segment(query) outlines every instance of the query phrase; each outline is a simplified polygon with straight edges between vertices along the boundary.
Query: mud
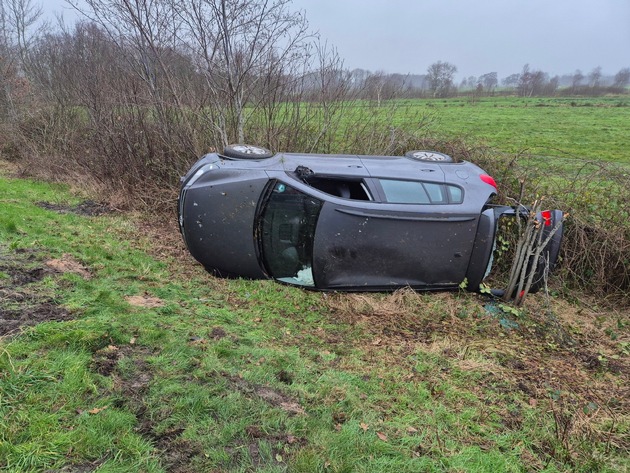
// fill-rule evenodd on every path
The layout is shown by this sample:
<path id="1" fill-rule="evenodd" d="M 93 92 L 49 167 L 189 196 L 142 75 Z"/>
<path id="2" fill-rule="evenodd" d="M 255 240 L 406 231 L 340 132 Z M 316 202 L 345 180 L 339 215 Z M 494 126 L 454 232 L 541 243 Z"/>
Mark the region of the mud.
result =
<path id="1" fill-rule="evenodd" d="M 36 203 L 39 207 L 59 213 L 64 214 L 71 213 L 83 216 L 91 216 L 89 217 L 99 216 L 115 212 L 116 210 L 106 204 L 96 202 L 91 200 L 87 200 L 79 204 L 73 206 L 69 205 L 57 204 L 43 201 Z"/>
<path id="2" fill-rule="evenodd" d="M 132 344 L 122 347 L 110 345 L 94 352 L 91 369 L 104 376 L 111 377 L 116 390 L 120 395 L 117 407 L 129 409 L 135 414 L 138 420 L 136 431 L 151 442 L 159 452 L 162 463 L 166 471 L 177 473 L 192 473 L 198 471 L 193 465 L 194 459 L 202 455 L 203 451 L 202 447 L 193 441 L 181 437 L 183 429 L 175 427 L 163 432 L 156 432 L 155 425 L 156 419 L 152 418 L 146 410 L 145 399 L 154 376 L 150 365 L 146 362 L 146 358 L 155 354 L 147 348 Z M 124 372 L 120 368 L 121 360 L 132 361 L 126 364 Z"/>
<path id="3" fill-rule="evenodd" d="M 36 284 L 53 271 L 43 265 L 37 252 L 30 250 L 23 250 L 11 251 L 0 247 L 0 336 L 11 335 L 19 332 L 22 327 L 30 326 L 49 321 L 65 321 L 73 318 L 72 314 L 58 305 L 50 298 L 40 292 Z"/>

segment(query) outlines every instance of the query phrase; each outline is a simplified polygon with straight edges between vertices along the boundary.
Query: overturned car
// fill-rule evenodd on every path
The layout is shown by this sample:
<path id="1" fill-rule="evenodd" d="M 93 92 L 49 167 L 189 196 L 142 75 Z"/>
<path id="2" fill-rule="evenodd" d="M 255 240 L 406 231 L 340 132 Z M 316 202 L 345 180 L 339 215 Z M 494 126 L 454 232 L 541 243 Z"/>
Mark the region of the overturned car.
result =
<path id="1" fill-rule="evenodd" d="M 263 148 L 247 145 L 231 145 L 221 153 L 211 153 L 202 157 L 182 179 L 178 207 L 179 227 L 189 251 L 207 270 L 222 277 L 272 278 L 285 283 L 325 290 L 379 291 L 407 287 L 423 290 L 454 289 L 466 283 L 468 290 L 477 291 L 490 270 L 499 217 L 518 214 L 513 207 L 491 205 L 491 198 L 496 195 L 496 184 L 492 177 L 470 162 L 456 162 L 445 154 L 429 151 L 412 151 L 403 156 L 372 156 L 281 153 L 274 154 Z M 532 291 L 541 287 L 544 271 L 554 267 L 559 252 L 562 235 L 562 211 L 556 210 L 536 216 L 547 231 L 560 228 L 549 240 L 539 258 L 546 262 L 537 271 Z"/>

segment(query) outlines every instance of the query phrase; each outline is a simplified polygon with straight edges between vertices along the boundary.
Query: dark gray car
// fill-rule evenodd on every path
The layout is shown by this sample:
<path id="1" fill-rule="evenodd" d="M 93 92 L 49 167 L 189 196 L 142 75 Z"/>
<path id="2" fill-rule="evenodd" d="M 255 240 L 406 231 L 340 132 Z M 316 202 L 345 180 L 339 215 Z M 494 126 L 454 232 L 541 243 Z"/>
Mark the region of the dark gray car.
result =
<path id="1" fill-rule="evenodd" d="M 515 213 L 510 207 L 493 207 L 488 204 L 496 192 L 495 181 L 480 168 L 469 162 L 457 163 L 444 154 L 427 151 L 413 151 L 403 157 L 389 156 L 327 155 L 280 153 L 274 154 L 254 146 L 233 145 L 220 154 L 210 153 L 201 158 L 183 178 L 179 202 L 179 226 L 189 251 L 209 271 L 224 277 L 273 278 L 286 283 L 331 290 L 390 290 L 401 287 L 421 289 L 454 289 L 466 280 L 469 289 L 476 291 L 489 270 L 498 219 L 504 213 Z M 546 255 L 556 259 L 561 239 L 555 238 Z M 562 213 L 554 210 L 550 218 L 561 219 Z"/>

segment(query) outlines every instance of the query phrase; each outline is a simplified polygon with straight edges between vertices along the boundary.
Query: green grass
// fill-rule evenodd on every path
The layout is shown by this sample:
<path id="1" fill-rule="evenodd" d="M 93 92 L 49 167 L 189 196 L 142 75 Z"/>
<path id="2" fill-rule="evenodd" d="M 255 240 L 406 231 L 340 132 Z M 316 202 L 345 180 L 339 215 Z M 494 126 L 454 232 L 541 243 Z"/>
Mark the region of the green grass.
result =
<path id="1" fill-rule="evenodd" d="M 300 472 L 372 472 L 621 471 L 627 467 L 627 402 L 619 396 L 628 374 L 615 369 L 627 338 L 627 326 L 612 319 L 591 327 L 590 311 L 581 318 L 565 302 L 554 302 L 571 317 L 560 326 L 581 343 L 583 353 L 595 351 L 605 358 L 593 371 L 583 368 L 573 347 L 537 331 L 550 307 L 535 305 L 519 313 L 519 330 L 507 330 L 484 309 L 485 300 L 470 294 L 337 295 L 308 292 L 267 281 L 217 280 L 204 273 L 186 257 L 175 260 L 168 246 L 182 245 L 172 227 L 173 236 L 143 231 L 138 222 L 125 215 L 86 217 L 45 210 L 34 204 L 43 200 L 71 206 L 78 200 L 62 187 L 15 179 L 0 179 L 0 311 L 39 313 L 47 306 L 63 315 L 0 338 L 0 467 L 3 471 L 92 470 L 103 472 L 133 471 Z M 78 263 L 90 271 L 90 279 L 72 271 L 54 272 L 45 263 L 54 258 Z M 154 308 L 130 305 L 126 296 L 157 297 L 162 304 Z M 563 419 L 574 422 L 565 439 L 556 428 Z M 578 382 L 557 368 L 559 364 L 579 371 Z M 38 274 L 37 278 L 18 283 L 16 274 Z M 597 412 L 583 414 L 588 402 L 597 403 Z M 615 329 L 615 340 L 602 334 Z"/>
<path id="2" fill-rule="evenodd" d="M 630 155 L 627 150 L 630 146 L 630 136 L 627 125 L 630 121 L 630 97 L 603 99 L 565 99 L 543 98 L 520 99 L 514 98 L 496 98 L 482 99 L 472 105 L 461 99 L 446 103 L 434 102 L 435 115 L 440 119 L 438 130 L 449 136 L 467 136 L 484 140 L 491 147 L 510 153 L 525 151 L 535 155 L 630 163 Z"/>
<path id="3" fill-rule="evenodd" d="M 430 125 L 431 132 L 449 138 L 466 139 L 471 142 L 481 141 L 494 149 L 509 153 L 524 152 L 541 156 L 610 161 L 630 164 L 630 136 L 628 123 L 630 123 L 630 96 L 593 98 L 544 98 L 484 97 L 473 100 L 468 98 L 401 100 L 384 103 L 382 114 L 387 123 L 414 130 L 422 116 Z M 357 102 L 357 111 L 370 105 L 366 102 Z M 393 104 L 396 110 L 389 110 Z"/>

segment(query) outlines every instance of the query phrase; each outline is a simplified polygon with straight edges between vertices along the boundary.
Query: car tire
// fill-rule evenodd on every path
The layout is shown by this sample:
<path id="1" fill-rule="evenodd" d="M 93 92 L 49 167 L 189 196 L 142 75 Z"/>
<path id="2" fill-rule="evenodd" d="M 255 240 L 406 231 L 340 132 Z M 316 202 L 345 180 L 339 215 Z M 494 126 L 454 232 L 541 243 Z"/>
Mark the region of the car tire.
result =
<path id="1" fill-rule="evenodd" d="M 269 158 L 273 156 L 273 153 L 269 150 L 265 148 L 257 146 L 244 144 L 233 144 L 225 147 L 223 151 L 222 155 L 229 158 L 238 159 L 251 159 L 253 160 Z"/>
<path id="2" fill-rule="evenodd" d="M 452 157 L 445 154 L 433 151 L 419 150 L 411 150 L 413 151 L 408 151 L 405 155 L 407 158 L 420 161 L 430 162 L 447 163 L 451 163 L 455 161 Z"/>

